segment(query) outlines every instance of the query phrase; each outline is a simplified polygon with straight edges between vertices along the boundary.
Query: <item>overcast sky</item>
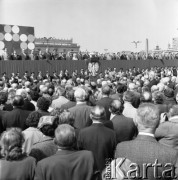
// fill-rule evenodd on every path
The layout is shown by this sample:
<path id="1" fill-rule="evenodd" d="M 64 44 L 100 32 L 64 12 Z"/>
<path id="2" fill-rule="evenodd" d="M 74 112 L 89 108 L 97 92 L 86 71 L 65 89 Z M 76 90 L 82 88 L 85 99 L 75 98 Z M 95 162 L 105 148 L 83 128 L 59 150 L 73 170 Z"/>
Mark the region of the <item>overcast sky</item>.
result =
<path id="1" fill-rule="evenodd" d="M 0 0 L 0 24 L 5 24 L 27 26 L 35 26 L 35 33 L 36 37 L 53 37 L 66 39 L 71 38 L 81 46 L 81 50 L 96 51 L 102 52 L 106 49 L 111 52 L 126 50 L 136 51 L 135 47 L 132 41 L 142 41 L 138 46 L 137 50 L 145 50 L 145 39 L 149 38 L 149 48 L 153 50 L 157 44 L 163 49 L 167 49 L 168 43 L 172 43 L 172 37 L 178 37 L 178 0 Z"/>

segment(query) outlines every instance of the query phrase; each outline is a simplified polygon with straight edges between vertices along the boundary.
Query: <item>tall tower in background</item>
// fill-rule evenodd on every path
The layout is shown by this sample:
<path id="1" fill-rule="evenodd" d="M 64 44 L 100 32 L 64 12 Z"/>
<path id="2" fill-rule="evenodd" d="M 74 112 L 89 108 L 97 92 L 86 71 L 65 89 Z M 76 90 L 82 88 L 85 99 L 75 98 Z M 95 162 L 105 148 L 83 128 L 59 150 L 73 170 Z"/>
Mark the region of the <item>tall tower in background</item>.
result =
<path id="1" fill-rule="evenodd" d="M 146 47 L 145 45 L 146 58 L 148 57 L 148 53 L 149 49 L 148 39 L 146 39 Z"/>

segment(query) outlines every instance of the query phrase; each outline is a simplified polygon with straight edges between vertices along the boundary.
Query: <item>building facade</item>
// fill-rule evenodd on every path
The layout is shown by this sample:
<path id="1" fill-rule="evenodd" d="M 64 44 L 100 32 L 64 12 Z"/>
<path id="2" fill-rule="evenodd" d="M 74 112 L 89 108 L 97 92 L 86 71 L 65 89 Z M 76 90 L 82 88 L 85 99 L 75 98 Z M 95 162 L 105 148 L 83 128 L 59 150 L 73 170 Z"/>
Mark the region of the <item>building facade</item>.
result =
<path id="1" fill-rule="evenodd" d="M 73 43 L 73 39 L 65 40 L 67 39 L 61 39 L 51 38 L 53 37 L 48 38 L 44 37 L 45 38 L 36 38 L 35 41 L 35 49 L 36 51 L 41 50 L 43 52 L 48 48 L 51 53 L 54 50 L 58 51 L 56 52 L 67 53 L 72 51 L 73 52 L 78 52 L 80 51 L 80 47 L 77 43 Z"/>

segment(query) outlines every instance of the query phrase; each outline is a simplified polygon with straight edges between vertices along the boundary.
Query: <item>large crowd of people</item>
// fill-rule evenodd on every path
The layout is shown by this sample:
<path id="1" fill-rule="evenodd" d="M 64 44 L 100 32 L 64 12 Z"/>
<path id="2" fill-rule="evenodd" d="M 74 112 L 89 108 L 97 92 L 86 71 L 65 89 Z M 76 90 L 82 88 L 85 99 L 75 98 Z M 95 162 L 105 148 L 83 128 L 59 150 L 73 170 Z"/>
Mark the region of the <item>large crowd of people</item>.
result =
<path id="1" fill-rule="evenodd" d="M 52 49 L 46 48 L 45 52 L 39 49 L 37 50 L 32 50 L 28 52 L 26 50 L 22 49 L 20 53 L 19 53 L 15 50 L 11 53 L 8 52 L 7 48 L 5 48 L 3 53 L 0 54 L 0 60 L 47 60 L 86 60 L 90 58 L 94 57 L 99 60 L 144 60 L 148 59 L 157 60 L 164 60 L 162 59 L 169 60 L 178 59 L 178 52 L 169 52 L 164 51 L 148 53 L 147 56 L 145 52 L 135 52 L 125 51 L 114 53 L 104 52 L 106 53 L 90 52 L 86 51 L 86 52 L 79 52 L 69 51 L 68 53 L 62 52 L 58 52 L 56 49 Z"/>
<path id="2" fill-rule="evenodd" d="M 40 72 L 36 75 L 32 73 L 29 75 L 27 71 L 24 75 L 12 73 L 9 78 L 4 72 L 0 80 L 0 180 L 6 180 L 10 179 L 19 180 L 55 180 L 59 179 L 64 180 L 87 180 L 116 179 L 120 180 L 125 178 L 132 179 L 174 179 L 178 172 L 178 89 L 178 68 L 174 67 L 153 67 L 149 69 L 143 69 L 135 68 L 124 71 L 122 68 L 118 70 L 108 68 L 98 76 L 96 82 L 91 80 L 85 69 L 80 72 L 74 71 L 71 75 L 66 71 L 59 74 L 55 73 L 51 74 L 48 71 L 45 75 Z M 160 164 L 155 168 L 156 164 Z"/>

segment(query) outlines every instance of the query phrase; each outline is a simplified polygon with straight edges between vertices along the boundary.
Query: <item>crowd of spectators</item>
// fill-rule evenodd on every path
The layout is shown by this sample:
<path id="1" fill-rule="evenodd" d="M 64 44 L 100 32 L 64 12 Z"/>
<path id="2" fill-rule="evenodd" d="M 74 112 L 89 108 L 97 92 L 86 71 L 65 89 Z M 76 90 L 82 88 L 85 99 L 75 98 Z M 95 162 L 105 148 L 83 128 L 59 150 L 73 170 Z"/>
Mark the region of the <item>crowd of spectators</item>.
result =
<path id="1" fill-rule="evenodd" d="M 156 60 L 160 59 L 161 60 L 165 59 L 166 60 L 178 59 L 178 52 L 164 51 L 148 53 L 150 54 L 146 55 L 145 51 L 140 52 L 136 52 L 124 51 L 115 53 L 111 53 L 105 52 L 106 53 L 91 52 L 93 53 L 87 52 L 77 52 L 71 51 L 67 53 L 61 52 L 59 52 L 55 49 L 54 49 L 50 51 L 47 47 L 44 53 L 41 49 L 37 50 L 31 50 L 28 54 L 24 49 L 19 53 L 17 53 L 15 49 L 11 54 L 9 53 L 8 52 L 6 47 L 1 55 L 0 53 L 0 60 L 49 60 L 87 60 L 91 58 L 94 58 L 100 60 L 144 60 L 149 59 Z"/>
<path id="2" fill-rule="evenodd" d="M 11 77 L 7 77 L 5 72 L 0 80 L 0 180 L 5 179 L 54 180 L 58 179 L 67 180 L 79 180 L 124 179 L 126 176 L 131 179 L 140 177 L 151 180 L 155 179 L 174 178 L 178 173 L 178 156 L 177 152 L 178 146 L 178 71 L 177 67 L 153 67 L 149 69 L 143 69 L 135 68 L 124 71 L 122 68 L 118 70 L 108 68 L 98 76 L 96 82 L 91 80 L 90 77 L 84 74 L 84 70 L 70 74 L 66 71 L 60 75 L 56 73 L 50 74 L 47 72 L 44 76 L 40 71 L 37 76 L 33 73 L 29 76 L 27 71 L 24 75 L 12 73 Z M 130 174 L 134 162 L 139 170 L 134 171 Z M 155 174 L 154 163 L 161 163 Z M 121 170 L 117 171 L 114 167 L 119 162 Z M 165 165 L 169 163 L 173 167 L 172 171 Z M 145 162 L 147 166 L 145 171 L 144 167 Z"/>

